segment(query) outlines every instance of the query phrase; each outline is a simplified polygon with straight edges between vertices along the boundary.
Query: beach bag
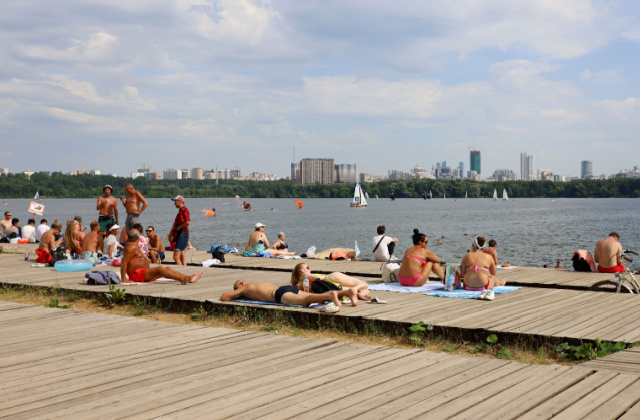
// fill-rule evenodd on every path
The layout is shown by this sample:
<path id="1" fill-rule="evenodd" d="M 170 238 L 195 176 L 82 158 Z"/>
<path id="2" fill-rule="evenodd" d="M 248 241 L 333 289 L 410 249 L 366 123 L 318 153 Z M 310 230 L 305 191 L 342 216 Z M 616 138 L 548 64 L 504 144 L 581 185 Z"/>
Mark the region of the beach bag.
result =
<path id="1" fill-rule="evenodd" d="M 55 263 L 60 260 L 65 260 L 67 259 L 64 247 L 59 247 L 51 253 L 52 258 L 49 264 L 52 267 L 54 267 Z"/>
<path id="2" fill-rule="evenodd" d="M 214 259 L 216 259 L 223 263 L 225 262 L 225 256 L 223 251 L 218 247 L 211 252 L 213 260 Z"/>
<path id="3" fill-rule="evenodd" d="M 321 294 L 333 290 L 338 291 L 342 290 L 342 286 L 325 280 L 316 280 L 311 283 L 310 289 L 312 293 Z"/>
<path id="4" fill-rule="evenodd" d="M 382 274 L 381 278 L 384 283 L 398 282 L 398 274 L 400 267 L 400 265 L 396 263 L 384 263 L 381 267 Z"/>

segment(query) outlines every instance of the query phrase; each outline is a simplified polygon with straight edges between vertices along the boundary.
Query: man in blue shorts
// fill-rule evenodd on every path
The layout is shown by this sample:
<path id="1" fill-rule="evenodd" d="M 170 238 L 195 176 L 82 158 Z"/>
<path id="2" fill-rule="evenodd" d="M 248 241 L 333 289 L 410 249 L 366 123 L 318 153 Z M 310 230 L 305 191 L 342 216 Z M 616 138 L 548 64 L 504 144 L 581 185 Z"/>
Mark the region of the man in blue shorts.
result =
<path id="1" fill-rule="evenodd" d="M 171 199 L 174 203 L 175 207 L 179 209 L 175 220 L 169 235 L 169 242 L 175 242 L 174 254 L 173 257 L 176 265 L 186 265 L 186 261 L 185 252 L 189 243 L 189 236 L 190 214 L 185 205 L 185 198 L 179 195 Z"/>

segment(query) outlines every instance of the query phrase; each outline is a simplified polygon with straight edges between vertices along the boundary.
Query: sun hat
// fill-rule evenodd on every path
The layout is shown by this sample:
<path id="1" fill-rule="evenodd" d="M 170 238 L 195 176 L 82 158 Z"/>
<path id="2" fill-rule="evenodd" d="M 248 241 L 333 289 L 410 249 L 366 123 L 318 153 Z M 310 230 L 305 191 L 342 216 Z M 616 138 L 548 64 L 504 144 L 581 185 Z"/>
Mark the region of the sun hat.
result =
<path id="1" fill-rule="evenodd" d="M 180 195 L 177 196 L 173 198 L 171 198 L 171 200 L 176 201 L 180 201 L 184 203 L 185 201 L 184 197 Z"/>
<path id="2" fill-rule="evenodd" d="M 110 231 L 120 229 L 120 226 L 116 224 L 114 224 L 110 229 Z"/>
<path id="3" fill-rule="evenodd" d="M 113 192 L 113 189 L 111 185 L 110 184 L 106 184 L 103 188 L 103 191 L 107 188 L 111 189 Z"/>
<path id="4" fill-rule="evenodd" d="M 278 237 L 280 237 L 284 235 L 284 231 L 283 233 L 282 231 L 278 233 L 277 236 Z"/>
<path id="5" fill-rule="evenodd" d="M 255 228 L 256 229 L 260 228 L 261 227 L 266 227 L 266 225 L 261 223 L 256 223 Z"/>

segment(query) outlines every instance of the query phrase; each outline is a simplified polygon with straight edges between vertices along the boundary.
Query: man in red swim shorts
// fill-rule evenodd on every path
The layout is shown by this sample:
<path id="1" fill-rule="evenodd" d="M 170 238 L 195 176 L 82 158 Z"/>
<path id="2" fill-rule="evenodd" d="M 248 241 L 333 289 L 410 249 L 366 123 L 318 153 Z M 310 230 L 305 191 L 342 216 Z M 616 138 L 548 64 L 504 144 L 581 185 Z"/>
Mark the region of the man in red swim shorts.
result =
<path id="1" fill-rule="evenodd" d="M 594 253 L 594 260 L 598 265 L 597 270 L 602 273 L 610 273 L 623 272 L 625 267 L 624 267 L 622 259 L 622 247 L 619 242 L 620 238 L 619 233 L 613 232 L 607 237 L 597 242 Z"/>
<path id="2" fill-rule="evenodd" d="M 166 278 L 179 281 L 182 284 L 194 283 L 200 279 L 202 275 L 202 271 L 190 276 L 181 273 L 169 267 L 162 265 L 155 267 L 150 267 L 149 259 L 145 257 L 138 245 L 138 241 L 140 237 L 140 232 L 136 229 L 130 229 L 128 232 L 128 240 L 124 248 L 124 253 L 121 268 L 121 275 L 122 281 L 126 283 L 137 282 L 151 282 L 161 278 Z"/>

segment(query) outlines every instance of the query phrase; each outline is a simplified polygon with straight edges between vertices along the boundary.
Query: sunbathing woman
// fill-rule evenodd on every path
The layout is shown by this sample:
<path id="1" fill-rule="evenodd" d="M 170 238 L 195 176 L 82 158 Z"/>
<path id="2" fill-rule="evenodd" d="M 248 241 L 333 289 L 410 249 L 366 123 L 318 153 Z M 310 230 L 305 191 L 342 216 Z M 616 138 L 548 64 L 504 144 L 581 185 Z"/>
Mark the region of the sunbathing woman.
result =
<path id="1" fill-rule="evenodd" d="M 74 257 L 77 256 L 82 255 L 82 247 L 80 243 L 76 239 L 76 234 L 78 226 L 78 222 L 75 220 L 70 220 L 67 225 L 64 235 L 67 249 Z"/>
<path id="2" fill-rule="evenodd" d="M 444 274 L 440 265 L 441 261 L 434 253 L 427 249 L 428 239 L 425 234 L 419 233 L 418 229 L 414 229 L 414 235 L 412 235 L 412 239 L 414 246 L 410 248 L 405 252 L 398 275 L 399 282 L 404 286 L 417 287 L 423 286 L 428 280 L 430 272 L 433 271 L 440 279 L 444 284 Z"/>
<path id="3" fill-rule="evenodd" d="M 245 251 L 264 251 L 268 252 L 273 255 L 284 255 L 291 256 L 295 255 L 295 251 L 281 250 L 271 249 L 268 240 L 264 232 L 265 225 L 261 223 L 257 223 L 255 226 L 255 230 L 250 234 L 249 241 L 245 243 Z"/>
<path id="4" fill-rule="evenodd" d="M 334 272 L 328 275 L 312 274 L 307 264 L 305 263 L 300 263 L 295 266 L 291 276 L 291 285 L 303 290 L 303 281 L 306 276 L 308 278 L 310 285 L 316 280 L 324 280 L 336 284 L 338 284 L 345 288 L 349 288 L 354 290 L 356 296 L 356 300 L 352 304 L 357 306 L 357 299 L 360 299 L 367 301 L 371 300 L 371 296 L 369 295 L 368 284 L 365 282 L 340 272 Z"/>
<path id="5" fill-rule="evenodd" d="M 461 263 L 460 270 L 460 274 L 464 282 L 464 288 L 467 290 L 485 290 L 492 289 L 496 286 L 502 286 L 506 284 L 506 280 L 494 277 L 496 273 L 495 263 L 494 259 L 491 255 L 487 254 L 482 251 L 485 244 L 485 238 L 477 235 L 472 244 L 472 251 L 466 254 Z"/>

